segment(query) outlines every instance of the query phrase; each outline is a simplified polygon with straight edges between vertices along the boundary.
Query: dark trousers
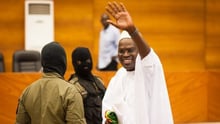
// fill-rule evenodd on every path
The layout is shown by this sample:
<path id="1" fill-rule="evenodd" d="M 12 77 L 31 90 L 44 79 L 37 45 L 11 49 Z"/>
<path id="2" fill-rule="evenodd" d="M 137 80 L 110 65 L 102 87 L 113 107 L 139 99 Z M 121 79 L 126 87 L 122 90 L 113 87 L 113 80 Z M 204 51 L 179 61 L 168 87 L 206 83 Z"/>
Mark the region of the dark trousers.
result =
<path id="1" fill-rule="evenodd" d="M 98 69 L 101 71 L 117 71 L 118 67 L 117 69 L 118 63 L 116 60 L 112 60 L 110 64 L 106 67 L 102 69 Z"/>

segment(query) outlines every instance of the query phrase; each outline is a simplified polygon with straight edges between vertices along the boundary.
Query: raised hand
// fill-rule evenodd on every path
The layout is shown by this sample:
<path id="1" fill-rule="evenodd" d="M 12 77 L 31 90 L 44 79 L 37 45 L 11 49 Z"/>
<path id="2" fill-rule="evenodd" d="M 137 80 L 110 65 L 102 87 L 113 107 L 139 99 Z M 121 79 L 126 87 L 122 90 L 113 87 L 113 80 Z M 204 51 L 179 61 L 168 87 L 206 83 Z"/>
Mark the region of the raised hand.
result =
<path id="1" fill-rule="evenodd" d="M 138 30 L 136 28 L 134 24 L 130 15 L 123 4 L 124 3 L 108 2 L 108 5 L 106 7 L 106 11 L 117 21 L 107 20 L 108 23 L 110 23 L 118 28 L 122 30 L 126 30 L 129 33 L 133 40 L 136 44 L 138 48 L 141 59 L 145 57 L 150 51 L 150 47 L 140 34 Z"/>
<path id="2" fill-rule="evenodd" d="M 108 23 L 110 23 L 120 29 L 130 31 L 134 30 L 133 27 L 134 29 L 134 25 L 132 19 L 130 15 L 123 4 L 124 3 L 108 2 L 108 5 L 106 7 L 106 11 L 116 20 L 115 22 L 111 20 L 107 20 Z"/>

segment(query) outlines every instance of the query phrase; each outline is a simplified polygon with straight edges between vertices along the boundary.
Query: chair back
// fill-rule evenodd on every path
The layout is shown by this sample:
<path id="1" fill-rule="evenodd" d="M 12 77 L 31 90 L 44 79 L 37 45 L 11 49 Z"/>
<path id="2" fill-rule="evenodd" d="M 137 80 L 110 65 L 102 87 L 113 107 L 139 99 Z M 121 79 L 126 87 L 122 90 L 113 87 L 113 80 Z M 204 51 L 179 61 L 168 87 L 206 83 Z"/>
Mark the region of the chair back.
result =
<path id="1" fill-rule="evenodd" d="M 0 53 L 0 72 L 4 72 L 5 71 L 4 62 L 4 57 L 2 53 Z"/>
<path id="2" fill-rule="evenodd" d="M 13 55 L 13 72 L 36 72 L 40 71 L 41 67 L 41 61 L 40 52 L 32 50 L 18 50 L 20 51 L 15 51 Z"/>

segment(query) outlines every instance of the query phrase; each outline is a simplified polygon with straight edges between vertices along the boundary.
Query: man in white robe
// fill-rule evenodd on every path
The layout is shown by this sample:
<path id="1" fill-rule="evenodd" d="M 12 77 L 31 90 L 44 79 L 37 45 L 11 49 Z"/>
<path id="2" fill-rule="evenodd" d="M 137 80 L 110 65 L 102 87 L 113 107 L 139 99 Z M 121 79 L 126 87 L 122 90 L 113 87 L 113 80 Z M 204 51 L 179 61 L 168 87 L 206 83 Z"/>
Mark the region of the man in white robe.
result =
<path id="1" fill-rule="evenodd" d="M 124 5 L 121 2 L 120 4 L 113 2 L 114 3 L 109 3 L 106 9 L 109 14 L 113 16 L 116 20 L 116 22 L 109 20 L 107 21 L 120 29 L 124 30 L 121 35 L 121 37 L 119 40 L 118 52 L 118 56 L 119 60 L 123 67 L 117 71 L 115 75 L 111 80 L 107 88 L 103 101 L 102 107 L 103 123 L 109 123 L 105 118 L 105 112 L 108 110 L 114 111 L 117 115 L 120 124 L 173 124 L 172 112 L 171 108 L 162 66 L 160 61 L 158 57 L 152 48 L 145 42 L 143 38 L 134 25 L 130 16 Z"/>

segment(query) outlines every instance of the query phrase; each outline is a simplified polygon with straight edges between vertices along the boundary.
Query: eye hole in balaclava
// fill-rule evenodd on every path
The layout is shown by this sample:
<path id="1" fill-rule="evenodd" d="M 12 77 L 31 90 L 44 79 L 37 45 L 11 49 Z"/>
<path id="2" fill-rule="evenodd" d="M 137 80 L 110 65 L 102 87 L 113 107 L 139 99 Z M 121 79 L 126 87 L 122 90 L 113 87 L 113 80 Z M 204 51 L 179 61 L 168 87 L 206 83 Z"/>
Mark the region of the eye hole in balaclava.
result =
<path id="1" fill-rule="evenodd" d="M 73 49 L 72 56 L 72 63 L 74 67 L 75 73 L 81 77 L 87 78 L 91 76 L 92 75 L 91 73 L 93 62 L 92 64 L 92 59 L 89 49 L 84 47 L 77 47 L 74 51 Z"/>

